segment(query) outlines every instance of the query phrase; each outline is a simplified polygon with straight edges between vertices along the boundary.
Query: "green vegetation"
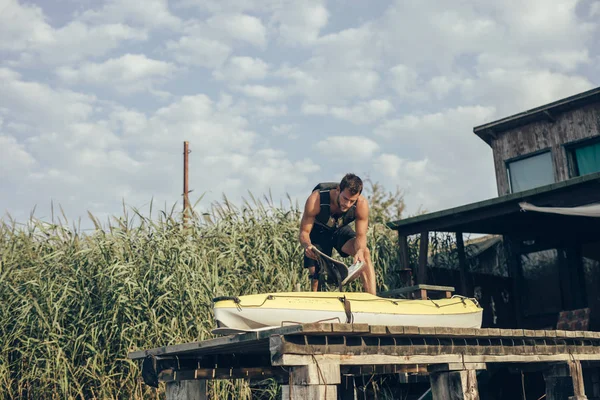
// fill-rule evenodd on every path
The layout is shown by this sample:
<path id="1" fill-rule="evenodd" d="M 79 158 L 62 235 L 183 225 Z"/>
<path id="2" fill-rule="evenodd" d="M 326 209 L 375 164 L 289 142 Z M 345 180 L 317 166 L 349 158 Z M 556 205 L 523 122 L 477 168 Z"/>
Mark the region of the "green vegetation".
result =
<path id="1" fill-rule="evenodd" d="M 213 323 L 211 299 L 217 296 L 279 291 L 309 290 L 307 274 L 301 266 L 302 254 L 297 238 L 302 205 L 275 206 L 269 198 L 259 201 L 252 198 L 237 209 L 226 199 L 213 206 L 209 214 L 191 216 L 185 229 L 180 214 L 169 210 L 146 216 L 136 210 L 127 210 L 104 226 L 91 214 L 96 230 L 84 233 L 72 227 L 64 215 L 50 222 L 33 219 L 24 224 L 2 221 L 0 228 L 0 398 L 45 399 L 141 399 L 164 398 L 163 387 L 156 391 L 141 383 L 139 365 L 126 359 L 128 351 L 212 338 Z M 379 291 L 394 285 L 394 269 L 398 267 L 396 235 L 382 224 L 383 219 L 403 211 L 403 200 L 371 184 L 372 220 L 368 239 L 377 270 Z M 211 398 L 249 398 L 251 390 L 257 395 L 259 391 L 240 381 L 210 383 Z M 278 390 L 277 385 L 271 384 L 260 389 L 263 398 L 271 398 Z M 347 290 L 361 290 L 359 282 Z"/>

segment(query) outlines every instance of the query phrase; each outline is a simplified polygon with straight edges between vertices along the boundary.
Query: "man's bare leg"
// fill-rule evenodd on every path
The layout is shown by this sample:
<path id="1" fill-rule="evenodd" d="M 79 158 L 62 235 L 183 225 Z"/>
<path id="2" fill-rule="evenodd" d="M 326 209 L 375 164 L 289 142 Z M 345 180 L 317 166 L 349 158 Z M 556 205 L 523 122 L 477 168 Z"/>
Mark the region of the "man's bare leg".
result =
<path id="1" fill-rule="evenodd" d="M 362 270 L 360 275 L 362 284 L 365 291 L 371 294 L 376 295 L 376 281 L 374 268 L 370 256 L 370 252 L 368 248 L 365 251 L 365 262 L 366 266 Z M 355 239 L 351 239 L 346 242 L 342 248 L 343 252 L 352 256 L 354 256 L 355 252 Z"/>
<path id="2" fill-rule="evenodd" d="M 318 279 L 314 278 L 315 271 L 315 267 L 313 266 L 308 268 L 309 274 L 312 278 L 311 279 L 311 291 L 315 292 L 318 291 L 318 286 L 319 282 Z"/>

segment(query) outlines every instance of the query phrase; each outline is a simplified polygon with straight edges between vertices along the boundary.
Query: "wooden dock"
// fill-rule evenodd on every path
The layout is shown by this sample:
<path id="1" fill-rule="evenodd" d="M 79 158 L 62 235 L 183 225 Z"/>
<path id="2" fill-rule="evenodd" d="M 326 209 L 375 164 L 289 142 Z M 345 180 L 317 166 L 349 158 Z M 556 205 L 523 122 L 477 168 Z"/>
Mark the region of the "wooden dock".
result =
<path id="1" fill-rule="evenodd" d="M 157 387 L 160 381 L 167 384 L 167 400 L 206 399 L 206 379 L 261 379 L 278 376 L 286 383 L 283 387 L 283 399 L 354 399 L 354 393 L 341 386 L 344 376 L 384 373 L 401 373 L 428 376 L 434 399 L 479 399 L 476 371 L 485 369 L 492 364 L 520 365 L 543 370 L 546 383 L 546 400 L 563 399 L 587 399 L 583 382 L 582 364 L 593 367 L 600 364 L 600 332 L 547 330 L 428 328 L 358 324 L 306 324 L 283 327 L 271 330 L 233 335 L 202 341 L 131 352 L 128 358 L 142 361 L 142 374 L 146 384 Z"/>

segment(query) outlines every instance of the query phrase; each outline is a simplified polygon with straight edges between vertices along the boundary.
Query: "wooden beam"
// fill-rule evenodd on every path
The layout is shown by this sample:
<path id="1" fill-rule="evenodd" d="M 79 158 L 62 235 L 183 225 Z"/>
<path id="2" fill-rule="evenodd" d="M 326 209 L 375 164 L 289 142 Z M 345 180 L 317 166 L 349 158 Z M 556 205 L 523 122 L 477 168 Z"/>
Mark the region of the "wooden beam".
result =
<path id="1" fill-rule="evenodd" d="M 556 118 L 554 116 L 549 110 L 547 110 L 543 111 L 544 114 L 550 122 L 556 122 Z"/>
<path id="2" fill-rule="evenodd" d="M 170 382 L 166 384 L 166 400 L 207 400 L 206 384 L 206 380 L 189 380 L 187 381 Z"/>
<path id="3" fill-rule="evenodd" d="M 503 236 L 503 243 L 504 253 L 508 271 L 512 284 L 512 294 L 513 308 L 516 320 L 516 327 L 519 328 L 523 326 L 523 319 L 522 300 L 523 292 L 522 287 L 524 280 L 521 265 L 519 246 L 517 244 L 510 236 Z"/>
<path id="4" fill-rule="evenodd" d="M 408 364 L 412 365 L 431 364 L 470 363 L 540 363 L 578 361 L 595 360 L 600 360 L 600 354 L 576 354 L 560 353 L 562 354 L 500 355 L 475 355 L 453 354 L 425 355 L 393 355 L 377 354 L 355 355 L 337 355 L 332 354 L 312 355 L 284 354 L 273 360 L 273 365 L 280 366 L 289 366 L 308 365 L 312 363 L 316 360 L 319 362 L 337 362 L 341 365 L 366 365 L 389 364 Z"/>
<path id="5" fill-rule="evenodd" d="M 430 374 L 430 379 L 432 395 L 434 400 L 479 400 L 476 370 L 464 370 L 462 371 L 438 372 Z"/>
<path id="6" fill-rule="evenodd" d="M 472 294 L 468 285 L 467 280 L 468 269 L 465 251 L 464 245 L 463 234 L 462 232 L 456 232 L 456 240 L 458 256 L 459 263 L 460 279 L 461 290 L 460 294 L 468 297 L 472 295 Z"/>
<path id="7" fill-rule="evenodd" d="M 420 241 L 419 262 L 417 274 L 417 284 L 427 284 L 427 267 L 429 244 L 429 232 L 426 231 L 421 233 L 420 237 Z"/>

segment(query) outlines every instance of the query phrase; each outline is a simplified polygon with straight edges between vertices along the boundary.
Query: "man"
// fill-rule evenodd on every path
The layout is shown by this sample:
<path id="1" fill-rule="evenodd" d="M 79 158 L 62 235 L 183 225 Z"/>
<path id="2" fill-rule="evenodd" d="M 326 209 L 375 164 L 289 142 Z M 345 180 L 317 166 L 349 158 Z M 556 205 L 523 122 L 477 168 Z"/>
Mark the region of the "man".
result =
<path id="1" fill-rule="evenodd" d="M 375 274 L 367 244 L 366 236 L 368 225 L 368 217 L 369 209 L 368 202 L 362 194 L 363 184 L 361 179 L 356 175 L 349 173 L 344 176 L 340 183 L 321 183 L 316 186 L 306 202 L 300 228 L 299 241 L 305 250 L 304 261 L 304 267 L 309 269 L 312 291 L 316 291 L 318 287 L 316 254 L 312 251 L 313 244 L 326 254 L 331 256 L 334 247 L 342 257 L 354 256 L 354 264 L 360 260 L 363 264 L 359 273 L 365 291 L 375 295 Z M 356 232 L 347 224 L 355 221 Z M 355 272 L 350 268 L 349 275 Z"/>

